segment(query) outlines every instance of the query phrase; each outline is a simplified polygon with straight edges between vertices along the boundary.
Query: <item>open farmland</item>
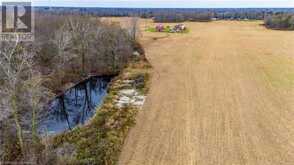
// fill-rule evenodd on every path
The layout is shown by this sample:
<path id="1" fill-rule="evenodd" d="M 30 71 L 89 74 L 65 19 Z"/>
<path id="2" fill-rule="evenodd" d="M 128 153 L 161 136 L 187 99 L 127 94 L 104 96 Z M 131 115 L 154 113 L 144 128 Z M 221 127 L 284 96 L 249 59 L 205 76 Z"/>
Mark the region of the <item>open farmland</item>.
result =
<path id="1" fill-rule="evenodd" d="M 263 22 L 220 21 L 206 23 L 185 23 L 191 32 L 184 34 L 170 34 L 143 32 L 142 42 L 145 48 L 147 57 L 153 66 L 153 75 L 150 94 L 144 107 L 137 117 L 137 124 L 131 131 L 125 143 L 119 162 L 122 165 L 202 165 L 294 165 L 294 159 L 294 31 L 279 31 L 269 30 L 260 25 Z M 150 21 L 142 20 L 142 28 L 153 25 Z"/>

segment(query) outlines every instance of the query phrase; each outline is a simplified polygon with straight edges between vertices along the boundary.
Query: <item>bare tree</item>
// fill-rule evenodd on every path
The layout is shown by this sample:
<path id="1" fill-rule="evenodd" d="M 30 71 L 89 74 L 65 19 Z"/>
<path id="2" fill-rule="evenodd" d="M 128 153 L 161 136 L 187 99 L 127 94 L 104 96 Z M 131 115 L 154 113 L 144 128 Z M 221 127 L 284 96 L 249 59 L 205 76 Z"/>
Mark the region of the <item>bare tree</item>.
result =
<path id="1" fill-rule="evenodd" d="M 1 89 L 1 102 L 7 105 L 1 105 L 6 107 L 13 115 L 14 121 L 16 126 L 17 134 L 18 139 L 21 150 L 23 151 L 24 144 L 23 139 L 22 133 L 22 129 L 19 118 L 18 99 L 19 94 L 23 89 L 25 82 L 25 78 L 29 67 L 31 67 L 32 57 L 30 53 L 25 51 L 20 45 L 18 41 L 14 43 L 1 43 L 0 62 L 2 84 Z"/>
<path id="2" fill-rule="evenodd" d="M 90 43 L 93 36 L 91 33 L 91 25 L 89 18 L 85 17 L 70 17 L 68 21 L 68 26 L 71 37 L 72 44 L 74 52 L 78 54 L 81 58 L 82 73 L 85 74 L 86 72 L 85 66 L 86 64 L 86 56 L 88 52 Z"/>
<path id="3" fill-rule="evenodd" d="M 37 71 L 35 70 L 31 70 L 29 79 L 27 80 L 26 81 L 24 86 L 26 90 L 24 101 L 25 99 L 28 105 L 31 110 L 31 117 L 30 115 L 31 122 L 30 120 L 31 124 L 32 140 L 34 144 L 38 143 L 38 130 L 37 132 L 39 116 L 41 116 L 40 113 L 44 113 L 44 107 L 46 103 L 47 105 L 48 99 L 48 98 L 52 98 L 53 94 L 46 88 L 43 85 L 46 79 Z"/>
<path id="4" fill-rule="evenodd" d="M 57 52 L 54 57 L 53 59 L 54 63 L 53 65 L 55 70 L 56 70 L 59 78 L 54 81 L 58 81 L 58 83 L 56 84 L 62 85 L 62 80 L 65 76 L 65 74 L 66 66 L 71 63 L 71 61 L 75 58 L 77 58 L 77 55 L 74 53 L 72 53 L 68 50 L 72 48 L 71 40 L 72 42 L 72 37 L 68 27 L 64 23 L 59 30 L 58 28 L 55 32 L 54 38 L 52 40 L 53 44 L 56 46 L 56 50 Z"/>
<path id="5" fill-rule="evenodd" d="M 44 96 L 46 96 L 46 92 L 42 86 L 42 78 L 40 74 L 34 70 L 34 55 L 33 51 L 28 48 L 23 44 L 18 41 L 14 42 L 1 42 L 0 61 L 0 79 L 1 83 L 0 88 L 0 103 L 1 107 L 0 111 L 6 111 L 7 115 L 12 115 L 14 122 L 16 131 L 16 135 L 21 154 L 24 156 L 26 151 L 25 146 L 24 137 L 23 133 L 28 124 L 32 129 L 27 131 L 32 132 L 32 141 L 36 142 L 37 136 L 37 115 L 36 117 L 37 112 L 41 107 L 42 103 L 44 103 Z M 29 118 L 25 118 L 29 114 L 31 114 Z"/>
<path id="6" fill-rule="evenodd" d="M 140 23 L 139 25 L 140 21 L 139 23 L 140 19 L 137 17 L 131 17 L 129 21 L 128 32 L 129 30 L 130 36 L 131 36 L 133 41 L 135 42 L 138 38 L 138 37 L 141 33 L 140 32 L 140 25 L 139 27 Z"/>

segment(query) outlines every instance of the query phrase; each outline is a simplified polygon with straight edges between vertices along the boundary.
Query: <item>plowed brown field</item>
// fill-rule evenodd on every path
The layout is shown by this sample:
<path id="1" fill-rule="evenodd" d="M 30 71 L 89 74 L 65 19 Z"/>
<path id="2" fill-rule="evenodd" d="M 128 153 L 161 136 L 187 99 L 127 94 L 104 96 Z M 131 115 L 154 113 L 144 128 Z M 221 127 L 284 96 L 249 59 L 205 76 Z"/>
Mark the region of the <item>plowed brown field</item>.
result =
<path id="1" fill-rule="evenodd" d="M 294 165 L 294 32 L 288 31 L 277 31 L 265 29 L 259 22 L 217 21 L 208 23 L 186 23 L 190 30 L 188 34 L 169 34 L 144 32 L 142 42 L 145 47 L 147 57 L 153 66 L 153 75 L 150 93 L 142 111 L 138 115 L 136 125 L 131 131 L 126 141 L 119 161 L 119 165 Z M 146 21 L 142 21 L 144 28 Z"/>

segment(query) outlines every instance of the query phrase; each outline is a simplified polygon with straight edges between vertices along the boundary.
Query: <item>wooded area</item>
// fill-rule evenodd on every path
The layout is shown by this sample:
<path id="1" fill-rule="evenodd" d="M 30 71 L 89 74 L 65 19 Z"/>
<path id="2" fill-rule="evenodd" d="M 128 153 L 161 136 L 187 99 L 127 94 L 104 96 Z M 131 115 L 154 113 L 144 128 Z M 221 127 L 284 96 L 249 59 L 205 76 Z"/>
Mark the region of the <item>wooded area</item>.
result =
<path id="1" fill-rule="evenodd" d="M 128 27 L 123 28 L 118 24 L 102 22 L 98 17 L 75 14 L 66 14 L 62 15 L 43 13 L 36 14 L 36 38 L 34 42 L 22 42 L 18 40 L 14 42 L 1 42 L 0 63 L 0 106 L 1 110 L 0 119 L 1 142 L 0 155 L 0 160 L 7 162 L 31 162 L 35 164 L 47 164 L 52 158 L 49 153 L 55 154 L 40 137 L 37 130 L 39 117 L 46 112 L 45 110 L 49 100 L 55 96 L 63 92 L 74 84 L 92 75 L 114 75 L 119 73 L 125 66 L 132 55 L 139 47 L 136 41 L 136 36 L 138 31 L 136 17 L 131 21 Z"/>

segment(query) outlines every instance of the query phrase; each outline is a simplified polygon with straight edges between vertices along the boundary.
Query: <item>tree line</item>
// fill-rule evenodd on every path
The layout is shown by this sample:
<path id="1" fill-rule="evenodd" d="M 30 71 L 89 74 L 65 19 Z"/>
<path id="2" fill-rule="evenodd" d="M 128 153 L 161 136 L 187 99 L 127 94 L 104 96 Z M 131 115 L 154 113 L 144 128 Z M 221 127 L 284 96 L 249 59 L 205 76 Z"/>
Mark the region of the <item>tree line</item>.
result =
<path id="1" fill-rule="evenodd" d="M 274 14 L 266 16 L 264 20 L 264 23 L 266 27 L 273 29 L 290 30 L 294 30 L 294 14 L 280 13 L 276 14 Z"/>
<path id="2" fill-rule="evenodd" d="M 213 16 L 213 14 L 208 12 L 202 13 L 188 13 L 184 14 L 180 13 L 172 13 L 167 12 L 163 13 L 157 14 L 153 17 L 154 22 L 163 22 L 161 23 L 168 22 L 178 22 L 191 21 L 195 21 L 204 22 L 211 21 Z"/>
<path id="3" fill-rule="evenodd" d="M 208 21 L 212 19 L 231 20 L 241 20 L 245 19 L 252 20 L 264 20 L 265 16 L 274 14 L 279 13 L 294 13 L 294 8 L 78 8 L 48 7 L 37 7 L 36 11 L 43 13 L 60 13 L 58 14 L 75 13 L 93 15 L 103 17 L 126 17 L 135 16 L 143 18 L 153 18 L 157 22 L 172 22 L 195 21 Z"/>

